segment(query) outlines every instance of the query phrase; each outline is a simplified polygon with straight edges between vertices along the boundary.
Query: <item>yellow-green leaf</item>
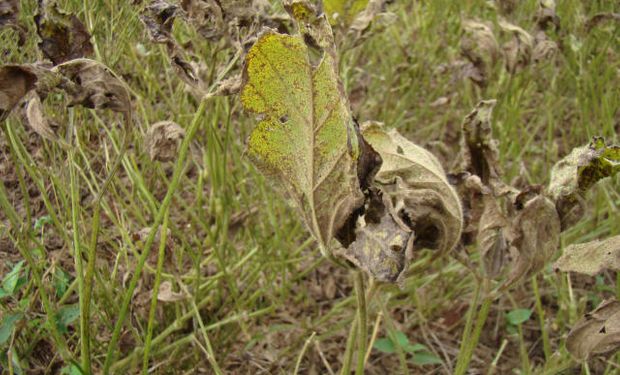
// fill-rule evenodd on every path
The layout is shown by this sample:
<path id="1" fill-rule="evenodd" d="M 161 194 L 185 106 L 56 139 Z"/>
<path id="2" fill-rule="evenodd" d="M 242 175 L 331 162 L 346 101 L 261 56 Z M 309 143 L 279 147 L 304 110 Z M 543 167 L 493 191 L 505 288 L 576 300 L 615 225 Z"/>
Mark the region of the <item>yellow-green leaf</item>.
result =
<path id="1" fill-rule="evenodd" d="M 311 62 L 312 51 L 300 35 L 283 35 L 269 30 L 261 36 L 247 54 L 241 100 L 246 110 L 257 114 L 261 119 L 248 139 L 248 154 L 262 172 L 271 177 L 287 192 L 298 208 L 306 224 L 324 248 L 353 212 L 363 204 L 364 198 L 360 188 L 356 170 L 359 146 L 347 100 L 342 92 L 332 55 L 324 52 L 316 67 Z"/>

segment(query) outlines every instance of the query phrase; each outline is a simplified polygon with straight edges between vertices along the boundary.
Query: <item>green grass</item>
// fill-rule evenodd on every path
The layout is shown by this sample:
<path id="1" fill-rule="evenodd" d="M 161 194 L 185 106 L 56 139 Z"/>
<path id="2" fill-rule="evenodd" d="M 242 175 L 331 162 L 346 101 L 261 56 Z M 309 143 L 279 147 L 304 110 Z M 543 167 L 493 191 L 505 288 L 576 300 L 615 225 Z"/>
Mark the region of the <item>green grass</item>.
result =
<path id="1" fill-rule="evenodd" d="M 356 317 L 356 300 L 353 275 L 321 258 L 317 247 L 286 201 L 244 157 L 244 143 L 255 121 L 243 112 L 237 97 L 201 99 L 190 94 L 171 67 L 164 47 L 149 42 L 135 6 L 128 1 L 59 1 L 63 8 L 75 12 L 93 34 L 95 57 L 123 77 L 132 91 L 134 112 L 129 124 L 121 115 L 81 108 L 64 109 L 65 98 L 55 94 L 46 100 L 46 111 L 58 125 L 58 135 L 72 145 L 69 150 L 33 134 L 16 110 L 1 126 L 0 242 L 0 271 L 3 278 L 17 261 L 24 259 L 23 283 L 14 295 L 0 299 L 0 323 L 17 312 L 24 315 L 6 343 L 0 346 L 0 366 L 5 372 L 36 369 L 53 374 L 72 364 L 90 364 L 96 374 L 108 365 L 113 373 L 139 373 L 145 368 L 155 373 L 239 373 L 328 373 L 326 362 L 336 374 L 343 362 Z M 353 114 L 361 121 L 378 120 L 398 129 L 410 139 L 437 152 L 449 168 L 458 149 L 457 136 L 462 119 L 480 99 L 495 98 L 494 131 L 500 142 L 501 160 L 508 179 L 518 176 L 522 162 L 527 167 L 529 183 L 547 183 L 552 164 L 595 134 L 617 144 L 620 127 L 620 28 L 610 22 L 587 32 L 582 24 L 595 13 L 620 11 L 617 1 L 557 1 L 561 29 L 550 37 L 564 43 L 555 64 L 533 65 L 511 77 L 498 63 L 484 90 L 437 68 L 459 58 L 460 20 L 468 16 L 497 23 L 498 13 L 483 0 L 459 1 L 440 0 L 392 4 L 396 22 L 358 47 L 341 52 L 342 79 L 352 98 Z M 550 268 L 491 303 L 470 368 L 486 374 L 492 362 L 497 373 L 558 373 L 561 369 L 578 373 L 619 373 L 615 360 L 593 359 L 587 368 L 571 361 L 563 343 L 571 326 L 602 299 L 620 294 L 614 273 L 609 272 L 596 279 L 553 273 Z M 456 258 L 444 258 L 407 282 L 403 289 L 382 285 L 367 302 L 368 327 L 378 322 L 377 339 L 403 332 L 412 343 L 422 343 L 445 364 L 423 367 L 414 363 L 414 356 L 397 346 L 392 355 L 373 349 L 366 365 L 367 373 L 454 373 L 468 309 L 473 301 L 477 280 Z M 587 218 L 562 236 L 563 245 L 619 234 L 619 178 L 602 182 L 589 195 Z M 142 142 L 150 123 L 172 119 L 188 131 L 177 162 L 151 163 Z M 227 65 L 234 70 L 240 66 L 232 51 L 199 36 L 193 29 L 178 21 L 173 31 L 179 40 L 191 41 L 195 60 L 204 62 L 204 73 L 213 83 Z M 37 1 L 22 1 L 21 21 L 29 28 L 26 44 L 19 48 L 14 31 L 0 30 L 0 63 L 26 63 L 40 60 L 32 18 Z M 91 278 L 93 285 L 89 319 L 90 349 L 81 338 L 79 317 L 63 325 Z M 96 198 L 121 151 L 124 136 L 131 142 L 101 201 L 101 222 L 93 222 Z M 179 302 L 160 302 L 152 297 L 154 286 L 166 280 L 189 297 Z M 508 19 L 529 31 L 533 28 L 536 1 L 527 0 Z M 518 307 L 535 311 L 530 320 L 510 328 L 504 316 Z M 162 224 L 169 229 L 169 241 L 162 243 L 154 235 L 138 238 L 139 231 Z M 434 107 L 430 104 L 445 96 L 450 103 Z M 92 274 L 77 275 L 91 264 Z M 478 258 L 474 247 L 470 249 L 472 262 Z M 90 242 L 97 226 L 96 247 Z M 445 151 L 435 141 L 445 142 Z"/>

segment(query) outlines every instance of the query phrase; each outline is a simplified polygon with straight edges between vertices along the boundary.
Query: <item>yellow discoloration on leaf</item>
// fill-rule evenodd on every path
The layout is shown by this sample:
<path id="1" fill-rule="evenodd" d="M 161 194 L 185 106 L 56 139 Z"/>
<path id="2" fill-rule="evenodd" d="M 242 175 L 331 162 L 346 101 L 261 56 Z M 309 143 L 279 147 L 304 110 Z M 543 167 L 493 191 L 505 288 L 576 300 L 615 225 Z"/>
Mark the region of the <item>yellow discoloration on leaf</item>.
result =
<path id="1" fill-rule="evenodd" d="M 248 143 L 248 153 L 262 172 L 277 179 L 279 184 L 287 190 L 302 212 L 305 221 L 322 245 L 326 245 L 354 210 L 364 203 L 356 173 L 356 157 L 358 145 L 346 99 L 341 94 L 340 85 L 332 55 L 325 53 L 317 67 L 313 67 L 310 61 L 309 50 L 301 36 L 282 35 L 271 31 L 262 35 L 247 54 L 241 99 L 246 110 L 259 114 L 262 119 L 251 134 Z"/>
<path id="2" fill-rule="evenodd" d="M 350 25 L 358 14 L 364 10 L 368 4 L 369 0 L 324 0 L 323 3 L 324 11 L 329 18 L 330 22 L 333 26 L 342 22 L 346 26 Z"/>

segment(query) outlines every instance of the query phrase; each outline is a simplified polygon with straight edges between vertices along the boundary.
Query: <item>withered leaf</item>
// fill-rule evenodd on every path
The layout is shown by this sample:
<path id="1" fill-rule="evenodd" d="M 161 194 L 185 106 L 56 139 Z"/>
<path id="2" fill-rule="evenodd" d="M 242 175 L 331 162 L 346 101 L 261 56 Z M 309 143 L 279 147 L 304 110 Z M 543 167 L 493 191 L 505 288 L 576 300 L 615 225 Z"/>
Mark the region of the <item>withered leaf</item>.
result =
<path id="1" fill-rule="evenodd" d="M 39 95 L 35 93 L 29 101 L 26 110 L 26 117 L 28 121 L 29 126 L 38 134 L 44 138 L 53 141 L 57 139 L 56 135 L 50 126 L 46 117 L 45 116 L 42 103 Z"/>
<path id="2" fill-rule="evenodd" d="M 407 255 L 411 252 L 415 236 L 411 230 L 404 225 L 393 210 L 389 209 L 391 202 L 378 202 L 380 208 L 372 207 L 378 211 L 375 215 L 365 215 L 359 217 L 355 233 L 357 238 L 346 249 L 340 250 L 336 253 L 346 258 L 359 268 L 366 272 L 377 281 L 392 283 L 398 281 L 406 266 Z"/>
<path id="3" fill-rule="evenodd" d="M 500 57 L 500 49 L 492 30 L 491 26 L 484 23 L 472 20 L 462 20 L 463 33 L 460 43 L 461 54 L 470 61 L 478 72 L 476 75 L 470 75 L 473 81 L 481 86 L 485 86 L 491 73 L 492 68 Z"/>
<path id="4" fill-rule="evenodd" d="M 500 20 L 499 25 L 504 31 L 512 35 L 512 39 L 503 46 L 506 69 L 511 73 L 515 73 L 528 66 L 531 60 L 534 41 L 533 37 L 528 32 L 521 28 L 504 20 Z"/>
<path id="5" fill-rule="evenodd" d="M 349 218 L 364 202 L 356 169 L 360 151 L 353 120 L 336 71 L 336 62 L 330 53 L 323 53 L 317 67 L 310 62 L 312 52 L 301 35 L 284 35 L 268 30 L 261 35 L 247 55 L 244 70 L 241 100 L 246 110 L 261 115 L 261 120 L 252 132 L 248 141 L 248 154 L 262 173 L 274 179 L 289 195 L 297 207 L 304 221 L 327 255 L 330 241 Z M 300 18 L 312 19 L 316 15 L 305 13 L 309 10 L 303 4 L 294 2 L 289 9 Z M 300 26 L 301 31 L 330 29 L 324 16 L 314 20 L 314 24 Z M 321 35 L 321 44 L 330 39 L 330 35 Z"/>
<path id="6" fill-rule="evenodd" d="M 87 108 L 104 109 L 109 109 L 116 112 L 129 113 L 131 106 L 130 95 L 124 83 L 118 78 L 104 65 L 96 61 L 88 59 L 75 59 L 56 66 L 53 70 L 62 74 L 67 79 L 62 83 L 63 89 L 72 97 L 69 106 L 77 105 L 81 105 Z"/>
<path id="7" fill-rule="evenodd" d="M 548 29 L 552 24 L 555 28 L 559 28 L 560 24 L 560 20 L 556 13 L 556 5 L 555 0 L 538 0 L 538 8 L 536 17 L 536 21 L 539 28 L 543 30 Z"/>
<path id="8" fill-rule="evenodd" d="M 0 0 L 0 28 L 8 25 L 12 25 L 16 24 L 18 15 L 20 10 L 20 0 Z"/>
<path id="9" fill-rule="evenodd" d="M 447 253 L 459 243 L 463 224 L 463 217 L 460 199 L 448 181 L 445 173 L 439 162 L 430 152 L 406 139 L 395 130 L 385 131 L 380 125 L 371 123 L 362 128 L 363 138 L 382 156 L 383 164 L 375 178 L 376 186 L 380 188 L 385 196 L 389 198 L 398 218 L 402 219 L 415 233 L 417 247 L 424 247 L 436 250 L 438 255 Z"/>
<path id="10" fill-rule="evenodd" d="M 3 121 L 8 115 L 14 107 L 28 92 L 34 88 L 37 81 L 37 76 L 32 70 L 24 66 L 14 65 L 6 65 L 1 67 L 0 68 L 0 121 Z"/>
<path id="11" fill-rule="evenodd" d="M 558 259 L 554 265 L 555 268 L 564 272 L 576 272 L 593 276 L 599 273 L 605 269 L 620 271 L 620 235 L 602 240 L 596 240 L 584 243 L 571 245 L 566 248 L 562 256 Z"/>
<path id="12" fill-rule="evenodd" d="M 39 12 L 35 17 L 35 21 L 37 28 L 37 32 L 41 40 L 39 47 L 45 56 L 51 60 L 56 65 L 76 58 L 87 57 L 93 54 L 94 50 L 90 40 L 91 36 L 85 26 L 75 15 L 63 12 L 58 7 L 55 0 L 39 1 Z"/>
<path id="13" fill-rule="evenodd" d="M 510 240 L 511 251 L 515 253 L 516 260 L 512 266 L 508 280 L 504 283 L 505 287 L 511 286 L 524 277 L 533 275 L 541 270 L 559 248 L 561 227 L 560 222 L 555 206 L 552 201 L 542 195 L 536 195 L 524 204 L 523 208 L 519 212 L 513 222 L 510 231 Z"/>
<path id="14" fill-rule="evenodd" d="M 569 353 L 576 359 L 583 362 L 593 355 L 602 355 L 614 352 L 620 348 L 620 302 L 614 299 L 610 299 L 602 302 L 597 308 L 580 319 L 571 330 L 568 335 L 566 342 L 566 347 Z"/>
<path id="15" fill-rule="evenodd" d="M 506 237 L 506 232 L 509 227 L 509 223 L 507 219 L 501 211 L 498 200 L 491 192 L 487 192 L 483 197 L 483 204 L 484 208 L 478 226 L 478 233 L 477 240 L 483 262 L 485 272 L 488 277 L 493 278 L 499 276 L 505 265 L 508 259 L 509 245 Z"/>
<path id="16" fill-rule="evenodd" d="M 551 171 L 551 179 L 547 190 L 557 207 L 562 223 L 563 230 L 575 224 L 583 214 L 583 197 L 588 190 L 601 179 L 615 175 L 620 169 L 620 146 L 606 146 L 604 138 L 594 137 L 589 145 L 573 149 L 571 153 L 555 164 Z"/>
<path id="17" fill-rule="evenodd" d="M 532 58 L 535 63 L 539 63 L 547 61 L 552 61 L 559 52 L 558 44 L 552 40 L 548 39 L 541 30 L 536 36 L 536 44 L 532 53 Z"/>
<path id="18" fill-rule="evenodd" d="M 620 22 L 620 13 L 598 13 L 590 18 L 586 23 L 585 27 L 589 31 L 601 23 L 605 21 L 611 21 Z"/>
<path id="19" fill-rule="evenodd" d="M 386 0 L 369 0 L 364 10 L 359 13 L 353 20 L 350 26 L 350 30 L 358 32 L 362 32 L 369 28 L 369 27 L 373 21 L 380 13 L 384 11 Z"/>
<path id="20" fill-rule="evenodd" d="M 150 39 L 157 43 L 165 43 L 171 40 L 171 30 L 175 19 L 181 10 L 177 5 L 171 4 L 161 0 L 154 0 L 146 7 L 140 18 L 145 25 Z"/>
<path id="21" fill-rule="evenodd" d="M 162 302 L 177 302 L 185 299 L 188 297 L 184 293 L 180 292 L 174 292 L 171 281 L 163 281 L 160 285 L 157 297 L 158 300 Z"/>
<path id="22" fill-rule="evenodd" d="M 154 124 L 149 128 L 145 137 L 145 144 L 151 159 L 163 162 L 171 161 L 176 159 L 178 151 L 178 148 L 185 134 L 185 130 L 175 123 L 171 121 L 162 121 Z"/>

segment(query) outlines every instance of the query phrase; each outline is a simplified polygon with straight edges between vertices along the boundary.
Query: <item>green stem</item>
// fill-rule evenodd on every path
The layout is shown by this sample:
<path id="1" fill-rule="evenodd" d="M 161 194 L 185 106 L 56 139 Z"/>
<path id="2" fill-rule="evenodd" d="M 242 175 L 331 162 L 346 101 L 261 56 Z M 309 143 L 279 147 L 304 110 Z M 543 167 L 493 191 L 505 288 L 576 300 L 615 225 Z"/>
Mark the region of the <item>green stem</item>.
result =
<path id="1" fill-rule="evenodd" d="M 200 124 L 200 120 L 205 109 L 206 105 L 206 98 L 203 98 L 189 128 L 181 146 L 171 182 L 146 240 L 145 245 L 127 290 L 124 295 L 118 319 L 115 325 L 111 340 L 109 344 L 104 363 L 103 373 L 107 375 L 114 360 L 114 356 L 124 321 L 125 321 L 132 296 L 142 272 L 143 267 L 150 252 L 157 231 L 163 220 L 165 213 L 172 202 L 172 199 L 178 187 L 188 154 L 190 144 Z"/>
<path id="2" fill-rule="evenodd" d="M 467 370 L 475 349 L 476 348 L 494 298 L 487 294 L 483 300 L 479 311 L 478 311 L 475 325 L 472 330 L 471 326 L 475 309 L 476 311 L 480 291 L 483 287 L 478 283 L 475 294 L 475 301 L 470 310 L 470 314 L 464 334 L 454 374 L 457 375 L 464 375 Z"/>
<path id="3" fill-rule="evenodd" d="M 347 340 L 342 369 L 339 375 L 349 375 L 351 366 L 353 353 L 354 349 L 353 348 L 355 344 L 358 330 L 357 326 L 358 320 L 357 322 L 357 315 L 353 320 L 350 328 L 349 333 Z"/>
<path id="4" fill-rule="evenodd" d="M 357 338 L 358 342 L 358 351 L 356 375 L 360 375 L 364 374 L 367 333 L 367 319 L 366 300 L 364 284 L 364 276 L 362 271 L 357 271 L 355 275 L 355 279 L 354 283 L 357 302 L 357 310 L 358 332 Z"/>
<path id="5" fill-rule="evenodd" d="M 167 232 L 169 216 L 169 212 L 167 209 L 166 211 L 161 229 L 159 249 L 154 285 L 149 314 L 147 329 L 147 336 L 145 342 L 143 361 L 143 374 L 148 375 L 148 367 L 151 348 L 155 316 L 157 304 L 158 293 L 161 281 L 161 275 L 163 268 L 167 238 Z"/>
<path id="6" fill-rule="evenodd" d="M 552 354 L 551 349 L 549 336 L 548 332 L 546 328 L 545 319 L 545 313 L 542 304 L 541 297 L 537 281 L 537 277 L 533 276 L 531 281 L 534 294 L 535 298 L 535 302 L 537 314 L 539 318 L 540 329 L 542 333 L 543 349 L 546 361 L 550 360 Z"/>
<path id="7" fill-rule="evenodd" d="M 74 260 L 78 285 L 79 300 L 84 301 L 84 278 L 81 247 L 80 242 L 79 225 L 79 191 L 77 177 L 75 172 L 74 155 L 73 150 L 69 150 L 69 159 L 72 161 L 70 169 L 70 182 L 71 204 L 71 216 L 73 232 L 73 244 Z M 81 361 L 82 367 L 88 375 L 91 371 L 90 361 L 89 335 L 88 319 L 83 319 L 86 315 L 82 305 L 80 303 L 80 331 Z"/>
<path id="8" fill-rule="evenodd" d="M 83 295 L 81 300 L 80 311 L 82 312 L 81 317 L 81 333 L 83 334 L 82 341 L 82 350 L 83 366 L 87 374 L 91 373 L 90 354 L 90 310 L 94 276 L 95 272 L 97 242 L 100 229 L 101 210 L 103 198 L 107 190 L 111 184 L 116 173 L 122 164 L 122 161 L 129 146 L 129 138 L 128 134 L 131 117 L 131 113 L 125 113 L 125 123 L 127 128 L 125 132 L 122 145 L 118 155 L 96 198 L 92 221 L 91 225 L 92 229 L 90 241 L 88 249 L 88 256 L 84 279 Z M 73 231 L 77 231 L 76 227 Z"/>

